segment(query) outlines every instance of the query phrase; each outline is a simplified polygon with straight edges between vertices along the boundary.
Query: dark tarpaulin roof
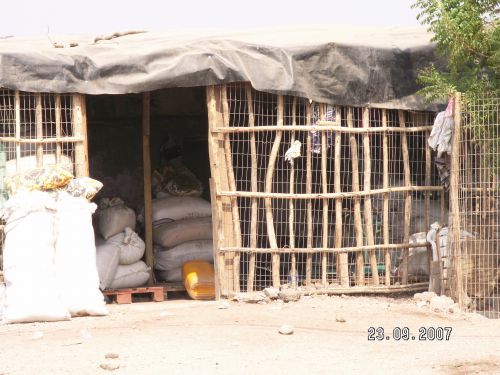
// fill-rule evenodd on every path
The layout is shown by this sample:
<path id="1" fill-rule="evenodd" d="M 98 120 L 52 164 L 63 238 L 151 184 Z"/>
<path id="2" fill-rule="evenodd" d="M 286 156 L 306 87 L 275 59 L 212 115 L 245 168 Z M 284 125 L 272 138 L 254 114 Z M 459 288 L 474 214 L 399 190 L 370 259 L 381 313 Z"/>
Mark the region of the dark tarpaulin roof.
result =
<path id="1" fill-rule="evenodd" d="M 93 38 L 73 37 L 12 37 L 0 39 L 0 87 L 33 92 L 75 92 L 87 94 L 119 94 L 145 92 L 163 88 L 199 86 L 240 81 L 250 81 L 255 89 L 273 93 L 294 95 L 332 104 L 422 110 L 435 110 L 437 106 L 424 103 L 415 93 L 418 89 L 415 79 L 419 70 L 432 62 L 437 63 L 434 45 L 430 43 L 430 34 L 421 28 L 375 28 L 322 27 L 318 28 L 279 30 L 264 30 L 226 34 L 206 31 L 186 32 L 150 32 L 124 36 L 95 43 Z M 54 48 L 52 42 L 67 45 L 75 41 L 79 44 L 74 47 Z"/>

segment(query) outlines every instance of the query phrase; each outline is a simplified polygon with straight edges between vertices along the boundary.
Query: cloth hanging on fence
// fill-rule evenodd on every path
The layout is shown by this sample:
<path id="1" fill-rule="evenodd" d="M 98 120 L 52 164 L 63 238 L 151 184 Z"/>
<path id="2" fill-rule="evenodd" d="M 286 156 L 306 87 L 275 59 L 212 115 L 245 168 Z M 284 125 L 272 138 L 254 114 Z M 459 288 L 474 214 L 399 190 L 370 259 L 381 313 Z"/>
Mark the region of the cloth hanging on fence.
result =
<path id="1" fill-rule="evenodd" d="M 322 147 L 321 132 L 313 129 L 310 133 L 312 137 L 312 152 L 317 154 L 321 154 Z M 326 112 L 324 120 L 333 122 L 336 121 L 336 111 L 334 107 L 330 105 L 327 105 Z M 313 105 L 312 120 L 313 126 L 317 126 L 318 121 L 321 120 L 320 115 L 320 107 L 317 103 Z M 331 148 L 333 135 L 331 131 L 326 131 L 326 145 L 327 149 Z"/>
<path id="2" fill-rule="evenodd" d="M 438 171 L 440 181 L 446 191 L 449 189 L 449 185 L 451 161 L 450 160 L 449 155 L 451 155 L 451 140 L 454 126 L 453 111 L 454 102 L 452 97 L 448 103 L 446 110 L 438 113 L 435 119 L 431 133 L 428 140 L 428 145 L 435 151 L 437 151 L 437 155 L 435 161 Z"/>

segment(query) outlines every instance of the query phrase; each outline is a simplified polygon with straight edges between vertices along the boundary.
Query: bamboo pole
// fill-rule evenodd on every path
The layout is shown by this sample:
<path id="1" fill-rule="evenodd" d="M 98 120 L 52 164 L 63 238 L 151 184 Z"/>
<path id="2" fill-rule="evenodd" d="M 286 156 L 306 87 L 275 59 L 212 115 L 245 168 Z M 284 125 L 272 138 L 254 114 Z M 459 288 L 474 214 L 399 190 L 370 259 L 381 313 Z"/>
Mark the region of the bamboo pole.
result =
<path id="1" fill-rule="evenodd" d="M 237 191 L 232 160 L 232 156 L 230 136 L 229 134 L 224 134 L 224 154 L 226 165 L 229 187 L 231 191 Z M 234 240 L 236 247 L 242 246 L 241 233 L 241 229 L 237 197 L 231 197 L 231 208 Z M 236 292 L 240 292 L 240 252 L 235 252 L 233 260 L 233 276 L 235 283 L 234 287 Z M 223 84 L 221 93 L 223 114 L 224 126 L 229 126 L 230 117 L 229 110 L 229 106 L 227 96 L 227 86 Z"/>
<path id="2" fill-rule="evenodd" d="M 85 177 L 89 175 L 88 156 L 87 126 L 86 117 L 85 96 L 78 94 L 74 94 L 72 97 L 72 116 L 73 128 L 75 137 L 82 139 L 83 141 L 75 143 L 75 177 Z"/>
<path id="3" fill-rule="evenodd" d="M 21 139 L 21 113 L 20 106 L 21 108 L 20 97 L 20 93 L 16 89 L 15 94 L 15 122 L 16 156 L 16 171 L 20 173 L 21 153 L 20 143 L 21 142 L 17 141 Z"/>
<path id="4" fill-rule="evenodd" d="M 403 231 L 403 242 L 408 244 L 410 235 L 411 214 L 412 204 L 412 197 L 411 193 L 407 191 L 405 194 L 405 199 Z M 401 133 L 401 146 L 403 159 L 404 179 L 405 186 L 411 186 L 411 179 L 408 147 L 406 133 Z M 408 283 L 408 267 L 409 253 L 408 249 L 404 249 L 403 254 L 402 269 L 403 267 L 402 284 L 404 285 Z M 399 109 L 398 114 L 400 125 L 403 129 L 406 124 L 405 115 L 403 111 Z"/>
<path id="5" fill-rule="evenodd" d="M 36 137 L 38 141 L 43 140 L 43 123 L 42 102 L 42 98 L 40 93 L 37 93 L 35 101 L 36 103 L 36 109 L 35 113 L 36 123 Z M 43 167 L 43 162 L 44 148 L 42 143 L 38 143 L 36 150 L 36 157 L 37 167 Z"/>
<path id="6" fill-rule="evenodd" d="M 292 198 L 289 202 L 289 247 L 293 249 L 295 246 L 295 234 L 294 230 L 295 226 L 295 209 L 294 204 L 295 202 Z M 297 272 L 296 257 L 295 253 L 291 253 L 291 270 L 290 272 L 292 289 L 297 287 Z M 294 159 L 292 158 L 290 162 L 290 178 L 289 193 L 293 196 L 295 189 L 294 190 L 295 183 L 295 176 Z M 292 126 L 296 126 L 296 118 L 297 102 L 297 98 L 294 96 L 292 100 Z M 295 132 L 292 130 L 290 143 L 293 145 L 295 141 Z"/>
<path id="7" fill-rule="evenodd" d="M 270 198 L 265 198 L 265 205 L 267 228 L 270 246 L 273 252 L 272 259 L 272 271 L 273 287 L 279 287 L 280 283 L 280 276 L 279 272 L 280 262 L 280 256 L 275 250 L 278 248 L 274 226 L 272 207 L 272 202 Z M 275 139 L 270 154 L 268 166 L 266 173 L 265 188 L 265 193 L 270 193 L 272 190 L 272 184 L 275 166 L 281 141 L 282 134 L 282 130 L 276 130 Z M 277 129 L 283 128 L 283 121 L 284 99 L 281 95 L 278 98 L 278 103 L 277 114 L 278 118 L 277 125 Z"/>
<path id="8" fill-rule="evenodd" d="M 48 144 L 62 142 L 70 143 L 83 142 L 85 138 L 81 137 L 65 137 L 55 138 L 55 137 L 40 139 L 21 138 L 13 137 L 0 137 L 0 142 L 9 142 L 23 144 Z M 20 150 L 19 153 L 20 155 Z"/>
<path id="9" fill-rule="evenodd" d="M 221 287 L 220 268 L 218 259 L 219 255 L 217 245 L 221 242 L 219 238 L 220 232 L 219 205 L 217 203 L 216 191 L 215 184 L 213 178 L 209 179 L 211 201 L 212 217 L 212 230 L 213 240 L 216 246 L 213 246 L 214 268 L 214 273 L 215 277 L 214 281 L 215 289 L 215 296 L 216 300 L 220 300 L 221 296 Z"/>
<path id="10" fill-rule="evenodd" d="M 327 135 L 325 131 L 321 131 L 321 172 L 322 190 L 324 194 L 328 193 L 327 168 Z M 328 217 L 329 213 L 328 204 L 328 199 L 324 198 L 322 204 L 323 223 L 322 224 L 323 229 L 322 234 L 322 239 L 323 247 L 328 247 L 328 236 L 329 222 Z M 327 258 L 328 256 L 326 252 L 322 252 L 322 258 L 321 269 L 322 285 L 327 286 Z M 324 119 L 326 111 L 325 104 L 320 104 L 320 119 Z"/>
<path id="11" fill-rule="evenodd" d="M 352 189 L 354 193 L 359 193 L 360 188 L 359 185 L 359 172 L 358 147 L 356 137 L 354 133 L 351 133 L 349 137 L 351 155 L 352 165 Z M 358 196 L 354 196 L 354 225 L 356 241 L 356 246 L 359 247 L 363 246 L 363 234 L 360 199 Z M 365 284 L 364 275 L 364 257 L 362 252 L 358 252 L 356 256 L 356 285 L 361 286 Z M 347 108 L 347 125 L 351 130 L 353 127 L 353 108 Z"/>
<path id="12" fill-rule="evenodd" d="M 61 97 L 58 93 L 55 96 L 55 110 L 56 132 L 56 139 L 61 139 Z M 57 164 L 61 163 L 61 161 L 62 147 L 61 142 L 57 142 L 56 145 L 56 162 Z"/>
<path id="13" fill-rule="evenodd" d="M 341 149 L 342 145 L 341 140 L 341 132 L 335 132 L 334 159 L 334 189 L 336 193 L 341 193 Z M 335 198 L 335 211 L 336 215 L 335 224 L 335 248 L 342 248 L 342 240 L 343 234 L 342 230 L 343 226 L 342 209 L 342 198 Z M 345 252 L 338 255 L 339 263 L 339 267 L 336 269 L 340 270 L 340 284 L 343 286 L 349 286 L 348 254 Z M 336 121 L 339 127 L 341 125 L 341 111 L 339 107 L 335 107 L 335 111 Z"/>
<path id="14" fill-rule="evenodd" d="M 324 252 L 335 254 L 335 253 L 350 252 L 358 252 L 381 249 L 400 249 L 422 247 L 427 247 L 431 245 L 426 242 L 418 242 L 420 243 L 406 244 L 390 244 L 386 245 L 382 244 L 367 245 L 341 248 L 338 249 L 329 247 L 326 248 L 322 247 L 300 248 L 281 248 L 277 249 L 277 252 L 284 254 L 295 252 L 307 253 Z M 235 247 L 221 247 L 220 251 L 225 252 L 236 252 L 234 251 L 245 252 L 269 253 L 269 248 L 255 248 L 243 247 L 239 248 Z"/>
<path id="15" fill-rule="evenodd" d="M 149 284 L 151 285 L 154 281 L 153 273 L 152 272 L 154 260 L 153 251 L 152 205 L 151 174 L 150 143 L 150 93 L 145 91 L 142 95 L 142 123 L 143 167 L 144 195 L 144 214 L 145 236 L 145 243 L 146 247 L 145 254 L 145 258 L 147 266 L 150 267 L 150 273 Z"/>
<path id="16" fill-rule="evenodd" d="M 464 307 L 463 273 L 462 268 L 462 259 L 460 239 L 460 233 L 461 227 L 460 218 L 459 195 L 459 185 L 460 181 L 459 177 L 460 169 L 460 152 L 461 126 L 461 93 L 456 93 L 454 99 L 454 128 L 452 138 L 451 171 L 450 180 L 450 209 L 451 213 L 450 234 L 448 242 L 448 247 L 450 248 L 452 257 L 455 263 L 455 280 L 453 280 L 453 286 L 455 297 L 461 309 Z"/>
<path id="17" fill-rule="evenodd" d="M 351 192 L 331 193 L 324 194 L 322 193 L 308 193 L 297 195 L 298 194 L 292 195 L 288 193 L 265 193 L 259 192 L 255 193 L 246 191 L 242 191 L 234 192 L 226 190 L 218 191 L 218 195 L 229 197 L 237 196 L 238 197 L 250 197 L 262 198 L 297 199 L 297 198 L 304 199 L 322 199 L 326 198 L 330 199 L 341 198 L 365 197 L 380 194 L 389 193 L 406 192 L 410 193 L 411 192 L 434 191 L 439 192 L 443 191 L 443 186 L 404 186 L 402 187 L 393 187 L 385 189 L 375 189 L 368 191 Z"/>
<path id="18" fill-rule="evenodd" d="M 218 126 L 223 126 L 222 111 L 220 108 L 220 86 L 208 86 L 206 89 L 206 94 L 208 118 L 208 138 L 210 167 L 212 179 L 212 184 L 215 190 L 214 197 L 212 197 L 211 204 L 216 207 L 217 213 L 214 224 L 217 229 L 217 235 L 213 237 L 214 257 L 214 263 L 217 263 L 215 276 L 219 280 L 215 282 L 220 285 L 220 295 L 228 296 L 228 292 L 233 290 L 233 284 L 232 279 L 233 273 L 229 271 L 225 260 L 230 257 L 220 250 L 222 246 L 226 246 L 232 243 L 226 237 L 226 231 L 232 234 L 232 226 L 229 231 L 226 223 L 227 213 L 224 207 L 227 203 L 228 197 L 221 197 L 217 192 L 222 187 L 228 188 L 227 174 L 221 173 L 225 168 L 223 149 L 220 145 L 221 141 L 215 136 L 214 129 Z"/>
<path id="19" fill-rule="evenodd" d="M 379 127 L 375 128 L 370 128 L 365 131 L 360 128 L 354 128 L 351 130 L 345 128 L 337 125 L 333 122 L 325 121 L 318 121 L 316 125 L 321 126 L 324 131 L 328 131 L 346 133 L 356 133 L 365 134 L 390 132 L 409 133 L 431 131 L 433 126 L 408 127 L 403 129 L 398 127 L 388 127 L 384 129 Z M 241 133 L 254 132 L 273 131 L 276 129 L 276 125 L 267 125 L 263 126 L 259 126 L 254 128 L 244 127 L 220 127 L 214 131 L 218 133 Z M 287 126 L 287 131 L 312 131 L 317 130 L 317 126 L 310 125 Z"/>
<path id="20" fill-rule="evenodd" d="M 431 150 L 427 142 L 431 133 L 426 131 L 424 140 L 425 156 L 425 185 L 428 186 L 431 184 Z M 426 232 L 430 230 L 430 193 L 425 191 L 424 196 L 425 214 L 425 218 L 424 223 Z M 432 249 L 430 249 L 428 253 L 428 262 L 429 270 L 431 270 L 432 259 Z"/>
<path id="21" fill-rule="evenodd" d="M 258 176 L 256 143 L 255 132 L 251 132 L 250 137 L 251 165 L 251 192 L 257 192 L 258 188 L 257 183 Z M 251 213 L 250 236 L 250 247 L 256 247 L 257 243 L 257 231 L 258 209 L 258 203 L 257 198 L 251 198 Z M 249 127 L 255 127 L 255 120 L 251 84 L 245 86 L 249 121 Z M 247 288 L 247 292 L 252 292 L 255 278 L 255 274 L 256 258 L 254 253 L 250 253 L 249 258 L 249 264 Z"/>
<path id="22" fill-rule="evenodd" d="M 389 189 L 389 154 L 388 137 L 387 133 L 383 133 L 382 145 L 383 149 L 383 189 Z M 383 199 L 383 242 L 386 246 L 390 241 L 389 232 L 389 193 L 385 193 Z M 391 268 L 391 259 L 389 251 L 387 249 L 384 251 L 385 261 L 385 285 L 388 286 L 390 285 Z M 382 128 L 387 128 L 387 111 L 384 109 L 382 109 Z"/>
<path id="23" fill-rule="evenodd" d="M 311 135 L 309 130 L 306 137 L 306 194 L 311 194 L 312 190 L 312 167 L 311 144 Z M 311 249 L 313 246 L 313 229 L 312 206 L 312 201 L 308 199 L 306 208 L 307 212 L 307 239 L 306 243 L 307 249 Z M 306 285 L 310 285 L 312 277 L 312 253 L 307 253 L 306 260 Z M 312 113 L 311 103 L 306 103 L 306 125 L 311 125 Z"/>
<path id="24" fill-rule="evenodd" d="M 364 158 L 363 162 L 364 166 L 364 190 L 367 191 L 371 190 L 371 162 L 370 141 L 369 134 L 365 133 L 363 136 L 363 150 Z M 365 198 L 364 212 L 365 220 L 365 230 L 367 243 L 370 247 L 375 244 L 373 229 L 373 220 L 371 200 L 371 196 L 367 195 Z M 371 250 L 369 255 L 373 281 L 374 285 L 379 285 L 379 279 L 377 259 L 375 250 Z M 362 124 L 364 129 L 368 129 L 370 125 L 370 116 L 368 108 L 363 108 L 363 115 Z"/>

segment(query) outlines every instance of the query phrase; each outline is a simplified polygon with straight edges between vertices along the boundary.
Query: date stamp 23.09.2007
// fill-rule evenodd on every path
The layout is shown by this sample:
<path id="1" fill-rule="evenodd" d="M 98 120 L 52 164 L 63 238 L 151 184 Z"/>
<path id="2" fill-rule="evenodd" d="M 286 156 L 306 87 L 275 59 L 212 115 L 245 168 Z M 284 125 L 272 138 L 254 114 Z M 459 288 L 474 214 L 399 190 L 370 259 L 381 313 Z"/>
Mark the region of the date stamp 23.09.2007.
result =
<path id="1" fill-rule="evenodd" d="M 434 327 L 419 327 L 418 334 L 412 333 L 408 327 L 395 327 L 391 330 L 386 330 L 382 327 L 368 327 L 368 341 L 387 341 L 391 340 L 398 341 L 449 341 L 452 333 L 452 327 Z"/>

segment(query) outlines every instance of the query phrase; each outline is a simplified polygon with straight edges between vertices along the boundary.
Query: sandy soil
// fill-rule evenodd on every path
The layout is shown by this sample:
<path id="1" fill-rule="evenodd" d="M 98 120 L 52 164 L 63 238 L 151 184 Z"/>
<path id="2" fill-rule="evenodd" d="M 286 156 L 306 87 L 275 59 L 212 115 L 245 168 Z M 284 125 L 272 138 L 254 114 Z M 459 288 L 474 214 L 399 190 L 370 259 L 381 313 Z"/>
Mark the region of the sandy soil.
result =
<path id="1" fill-rule="evenodd" d="M 178 299 L 157 303 L 135 303 L 131 305 L 109 305 L 110 315 L 106 317 L 84 317 L 65 322 L 21 324 L 0 326 L 0 375 L 29 374 L 306 374 L 339 374 L 348 373 L 371 374 L 500 374 L 500 320 L 490 320 L 475 314 L 461 315 L 439 314 L 418 306 L 409 298 L 316 296 L 289 303 L 251 304 L 231 301 L 227 309 L 219 309 L 221 301 L 202 302 Z M 437 327 L 453 327 L 449 341 L 418 341 L 419 327 Z M 409 327 L 416 340 L 397 341 L 391 336 L 395 326 Z M 390 340 L 367 341 L 369 327 L 383 327 Z M 282 335 L 278 331 L 282 324 L 294 325 L 293 335 Z M 105 364 L 119 368 L 112 371 L 100 368 Z M 117 359 L 105 359 L 106 354 L 118 354 Z"/>

